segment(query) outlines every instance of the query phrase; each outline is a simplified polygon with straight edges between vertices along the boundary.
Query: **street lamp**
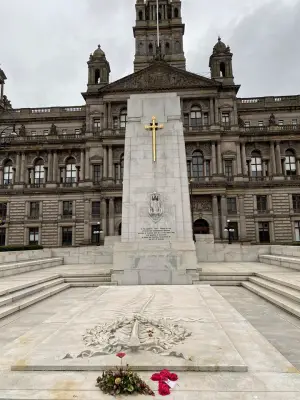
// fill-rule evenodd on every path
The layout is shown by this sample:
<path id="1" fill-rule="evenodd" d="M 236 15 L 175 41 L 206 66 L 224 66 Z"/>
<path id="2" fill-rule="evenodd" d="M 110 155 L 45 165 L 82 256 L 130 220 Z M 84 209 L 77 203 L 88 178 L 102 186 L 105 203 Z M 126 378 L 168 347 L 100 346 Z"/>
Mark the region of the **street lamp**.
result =
<path id="1" fill-rule="evenodd" d="M 98 231 L 97 232 L 99 235 L 99 239 L 98 243 L 100 246 L 100 242 L 101 240 L 100 236 L 103 232 L 103 229 L 101 227 L 101 222 L 98 221 L 97 223 L 98 227 Z"/>
<path id="2" fill-rule="evenodd" d="M 194 217 L 193 202 L 192 198 L 193 194 L 193 187 L 192 183 L 194 182 L 194 178 L 189 178 L 190 197 L 191 214 L 192 228 L 192 233 L 193 241 L 195 242 L 194 226 Z"/>
<path id="3" fill-rule="evenodd" d="M 235 231 L 234 229 L 230 227 L 230 220 L 227 220 L 227 225 L 224 229 L 224 231 L 227 231 L 228 233 L 228 244 L 232 244 L 232 236 L 231 234 Z"/>

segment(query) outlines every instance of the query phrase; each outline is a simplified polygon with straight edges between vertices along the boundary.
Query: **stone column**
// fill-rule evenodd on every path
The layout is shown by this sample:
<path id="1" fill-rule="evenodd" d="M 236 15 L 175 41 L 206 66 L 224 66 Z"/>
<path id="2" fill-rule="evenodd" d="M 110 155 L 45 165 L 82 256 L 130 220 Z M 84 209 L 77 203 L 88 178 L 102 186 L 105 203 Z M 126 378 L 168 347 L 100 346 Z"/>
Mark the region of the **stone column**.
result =
<path id="1" fill-rule="evenodd" d="M 89 222 L 90 220 L 90 201 L 87 199 L 85 199 L 84 202 L 84 242 L 86 243 L 90 243 L 91 241 L 91 230 Z"/>
<path id="2" fill-rule="evenodd" d="M 25 177 L 25 172 L 26 156 L 24 152 L 23 152 L 21 157 L 20 176 L 20 181 L 21 183 L 25 183 L 26 178 Z"/>
<path id="3" fill-rule="evenodd" d="M 274 142 L 271 141 L 270 144 L 270 160 L 271 168 L 270 175 L 276 175 L 276 163 L 274 147 Z"/>
<path id="4" fill-rule="evenodd" d="M 213 222 L 214 226 L 214 235 L 215 239 L 220 239 L 220 223 L 218 209 L 218 197 L 215 195 L 214 194 L 212 201 Z"/>
<path id="5" fill-rule="evenodd" d="M 108 128 L 108 116 L 107 103 L 104 102 L 103 106 L 104 110 L 104 121 L 103 128 Z"/>
<path id="6" fill-rule="evenodd" d="M 216 147 L 215 142 L 212 142 L 211 147 L 212 145 L 212 173 L 214 176 L 217 172 L 217 168 L 216 155 Z"/>
<path id="7" fill-rule="evenodd" d="M 58 171 L 58 156 L 56 151 L 54 151 L 53 156 L 53 172 L 52 176 L 53 182 L 57 182 L 56 183 L 60 181 L 60 177 Z"/>
<path id="8" fill-rule="evenodd" d="M 103 146 L 103 178 L 107 178 L 107 147 L 105 146 Z"/>
<path id="9" fill-rule="evenodd" d="M 245 143 L 242 143 L 241 150 L 242 169 L 242 172 L 243 176 L 248 176 L 247 164 L 246 153 L 246 148 Z"/>
<path id="10" fill-rule="evenodd" d="M 80 181 L 84 181 L 85 177 L 85 154 L 83 148 L 81 151 L 80 172 Z"/>
<path id="11" fill-rule="evenodd" d="M 237 116 L 237 105 L 236 100 L 234 100 L 233 107 L 233 113 L 231 115 L 231 120 L 233 125 L 238 125 Z"/>
<path id="12" fill-rule="evenodd" d="M 115 232 L 114 227 L 115 217 L 115 213 L 114 198 L 110 198 L 109 201 L 109 234 L 110 236 L 114 236 Z"/>
<path id="13" fill-rule="evenodd" d="M 218 124 L 219 124 L 219 100 L 217 99 L 215 99 L 215 123 Z"/>
<path id="14" fill-rule="evenodd" d="M 52 182 L 53 180 L 53 158 L 52 153 L 50 150 L 48 153 L 48 182 Z"/>
<path id="15" fill-rule="evenodd" d="M 90 173 L 89 164 L 90 162 L 89 157 L 90 159 L 89 154 L 89 148 L 86 148 L 85 151 L 85 180 L 87 180 L 87 182 L 90 178 Z"/>
<path id="16" fill-rule="evenodd" d="M 283 175 L 282 174 L 282 169 L 281 156 L 280 143 L 278 142 L 276 142 L 276 164 L 277 174 Z"/>
<path id="17" fill-rule="evenodd" d="M 112 128 L 112 122 L 111 107 L 111 102 L 109 102 L 108 105 L 107 117 L 108 119 L 108 128 Z"/>
<path id="18" fill-rule="evenodd" d="M 17 153 L 16 160 L 16 166 L 14 183 L 19 183 L 20 179 L 20 166 L 21 168 L 20 161 L 20 153 Z"/>
<path id="19" fill-rule="evenodd" d="M 238 141 L 236 144 L 236 153 L 237 169 L 237 175 L 242 175 L 242 168 L 241 151 L 240 144 Z"/>
<path id="20" fill-rule="evenodd" d="M 104 238 L 107 234 L 107 203 L 105 198 L 102 198 L 101 201 L 100 207 L 100 211 L 102 222 L 101 227 L 102 227 Z"/>
<path id="21" fill-rule="evenodd" d="M 297 159 L 296 162 L 296 173 L 299 177 L 300 173 L 300 159 Z"/>
<path id="22" fill-rule="evenodd" d="M 210 124 L 213 125 L 215 123 L 214 106 L 213 98 L 210 98 Z"/>
<path id="23" fill-rule="evenodd" d="M 227 224 L 227 199 L 225 195 L 222 195 L 221 198 L 221 227 L 222 231 L 221 236 L 223 239 L 227 239 L 227 234 L 224 230 Z"/>
<path id="24" fill-rule="evenodd" d="M 221 142 L 217 142 L 217 152 L 218 168 L 218 174 L 223 174 L 223 165 L 221 151 Z"/>
<path id="25" fill-rule="evenodd" d="M 238 197 L 239 201 L 239 205 L 240 223 L 240 238 L 241 240 L 245 240 L 246 238 L 246 221 L 244 207 L 244 196 L 240 196 Z"/>
<path id="26" fill-rule="evenodd" d="M 108 149 L 108 176 L 109 178 L 113 178 L 113 155 L 112 146 L 110 145 Z"/>

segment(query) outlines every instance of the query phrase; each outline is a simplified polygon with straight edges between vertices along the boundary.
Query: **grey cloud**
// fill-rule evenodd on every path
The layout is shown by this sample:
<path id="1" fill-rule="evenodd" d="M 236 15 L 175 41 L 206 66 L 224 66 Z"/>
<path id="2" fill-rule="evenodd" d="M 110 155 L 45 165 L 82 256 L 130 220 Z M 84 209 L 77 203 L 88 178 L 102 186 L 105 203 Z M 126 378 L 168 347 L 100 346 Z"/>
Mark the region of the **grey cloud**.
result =
<path id="1" fill-rule="evenodd" d="M 1 65 L 7 76 L 6 92 L 15 107 L 24 107 L 84 104 L 80 93 L 85 90 L 87 81 L 87 62 L 89 55 L 100 43 L 111 65 L 112 72 L 111 79 L 115 80 L 132 72 L 135 46 L 132 31 L 135 20 L 134 4 L 136 0 L 62 0 L 0 0 L 0 10 L 6 16 L 0 26 L 0 37 L 7 39 L 1 42 Z M 300 33 L 300 26 L 295 23 L 300 16 L 300 0 L 226 0 L 211 0 L 209 4 L 201 0 L 183 0 L 183 16 L 186 27 L 185 45 L 188 69 L 198 73 L 207 74 L 209 56 L 219 33 L 227 44 L 231 46 L 234 56 L 234 70 L 237 83 L 242 85 L 240 96 L 253 96 L 279 94 L 294 94 L 299 92 L 300 86 L 297 71 L 300 58 L 297 52 L 297 39 Z"/>

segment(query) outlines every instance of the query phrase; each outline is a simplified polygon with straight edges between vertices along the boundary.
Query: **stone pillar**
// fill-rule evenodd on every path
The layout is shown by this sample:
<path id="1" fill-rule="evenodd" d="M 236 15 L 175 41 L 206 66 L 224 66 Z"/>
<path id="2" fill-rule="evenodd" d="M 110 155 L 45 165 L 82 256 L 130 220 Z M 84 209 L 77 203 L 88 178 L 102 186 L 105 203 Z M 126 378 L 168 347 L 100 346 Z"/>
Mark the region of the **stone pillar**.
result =
<path id="1" fill-rule="evenodd" d="M 296 173 L 298 177 L 300 174 L 300 159 L 297 159 L 296 162 Z"/>
<path id="2" fill-rule="evenodd" d="M 103 178 L 107 178 L 107 147 L 105 146 L 103 146 Z"/>
<path id="3" fill-rule="evenodd" d="M 0 184 L 1 186 L 4 182 L 4 174 L 3 167 L 0 167 Z"/>
<path id="4" fill-rule="evenodd" d="M 236 100 L 234 100 L 233 107 L 233 112 L 231 118 L 233 126 L 234 125 L 238 125 L 237 114 L 238 114 L 237 109 L 237 104 Z"/>
<path id="5" fill-rule="evenodd" d="M 107 234 L 107 203 L 105 198 L 102 198 L 101 201 L 100 207 L 100 211 L 102 222 L 101 227 L 102 227 L 104 238 Z"/>
<path id="6" fill-rule="evenodd" d="M 90 218 L 90 201 L 89 199 L 85 199 L 84 202 L 84 242 L 86 243 L 90 243 L 91 241 L 91 231 L 89 222 Z"/>
<path id="7" fill-rule="evenodd" d="M 215 195 L 214 194 L 212 201 L 213 222 L 214 226 L 214 235 L 215 239 L 220 239 L 220 224 L 218 208 L 218 197 Z"/>
<path id="8" fill-rule="evenodd" d="M 220 120 L 219 122 L 219 100 L 217 99 L 215 99 L 215 123 L 218 124 L 219 124 Z"/>
<path id="9" fill-rule="evenodd" d="M 210 98 L 210 123 L 212 126 L 215 122 L 215 120 L 214 105 L 213 98 Z"/>
<path id="10" fill-rule="evenodd" d="M 270 142 L 270 154 L 271 168 L 270 175 L 276 175 L 276 163 L 274 147 L 274 142 Z"/>
<path id="11" fill-rule="evenodd" d="M 277 174 L 283 175 L 282 174 L 282 169 L 281 156 L 280 143 L 278 142 L 276 142 L 276 166 Z"/>
<path id="12" fill-rule="evenodd" d="M 239 201 L 239 205 L 240 223 L 240 238 L 241 240 L 245 240 L 246 238 L 246 221 L 244 207 L 244 196 L 240 196 L 238 197 Z"/>
<path id="13" fill-rule="evenodd" d="M 57 182 L 56 183 L 60 181 L 60 177 L 58 172 L 58 156 L 56 151 L 54 151 L 53 156 L 53 172 L 52 176 L 53 182 Z"/>
<path id="14" fill-rule="evenodd" d="M 110 145 L 108 149 L 108 177 L 112 179 L 113 177 L 113 155 L 112 146 Z"/>
<path id="15" fill-rule="evenodd" d="M 25 177 L 25 173 L 26 167 L 25 169 L 26 165 L 25 166 L 26 162 L 26 156 L 24 152 L 23 152 L 21 157 L 21 161 L 20 176 L 20 181 L 21 183 L 25 183 L 26 178 Z"/>
<path id="16" fill-rule="evenodd" d="M 225 195 L 222 195 L 221 198 L 221 227 L 222 231 L 221 236 L 223 239 L 227 239 L 227 234 L 224 230 L 227 224 L 227 199 Z"/>
<path id="17" fill-rule="evenodd" d="M 114 198 L 110 198 L 109 201 L 109 234 L 110 236 L 114 236 L 115 232 L 114 226 L 115 218 L 115 213 Z"/>
<path id="18" fill-rule="evenodd" d="M 247 162 L 246 155 L 246 148 L 245 143 L 242 143 L 241 150 L 242 169 L 242 172 L 243 176 L 248 176 Z"/>
<path id="19" fill-rule="evenodd" d="M 84 181 L 85 177 L 85 154 L 83 148 L 81 151 L 80 172 L 80 181 Z"/>
<path id="20" fill-rule="evenodd" d="M 103 104 L 104 112 L 104 121 L 103 126 L 105 129 L 108 128 L 108 116 L 107 103 L 105 103 Z"/>
<path id="21" fill-rule="evenodd" d="M 111 102 L 109 102 L 108 105 L 107 117 L 108 119 L 108 128 L 112 128 L 112 122 L 111 107 Z"/>
<path id="22" fill-rule="evenodd" d="M 20 166 L 21 168 L 20 161 L 20 153 L 17 153 L 16 160 L 16 170 L 14 179 L 14 183 L 19 183 L 20 179 Z"/>
<path id="23" fill-rule="evenodd" d="M 237 175 L 242 175 L 242 168 L 241 151 L 240 144 L 238 141 L 236 144 L 236 152 L 237 168 Z"/>
<path id="24" fill-rule="evenodd" d="M 90 162 L 89 157 L 90 159 L 89 154 L 89 148 L 86 148 L 85 151 L 85 180 L 89 181 L 88 180 L 90 179 L 90 175 L 89 162 Z"/>
<path id="25" fill-rule="evenodd" d="M 217 152 L 218 168 L 218 174 L 221 175 L 223 174 L 223 165 L 221 151 L 221 142 L 217 142 Z"/>
<path id="26" fill-rule="evenodd" d="M 212 145 L 212 173 L 214 176 L 217 172 L 217 168 L 216 153 L 216 147 L 215 142 L 212 142 L 211 147 Z"/>
<path id="27" fill-rule="evenodd" d="M 53 158 L 52 153 L 50 150 L 48 153 L 48 182 L 52 182 L 53 180 Z"/>

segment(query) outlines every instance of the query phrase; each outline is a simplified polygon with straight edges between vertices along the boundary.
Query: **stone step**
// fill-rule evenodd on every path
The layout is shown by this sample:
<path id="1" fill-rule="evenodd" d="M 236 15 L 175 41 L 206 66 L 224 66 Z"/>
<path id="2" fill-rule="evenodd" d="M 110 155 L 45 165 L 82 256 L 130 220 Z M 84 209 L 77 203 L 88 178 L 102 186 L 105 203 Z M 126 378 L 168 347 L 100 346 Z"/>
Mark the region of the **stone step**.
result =
<path id="1" fill-rule="evenodd" d="M 51 280 L 60 278 L 60 275 L 58 274 L 54 274 L 54 275 L 41 278 L 24 283 L 18 284 L 14 286 L 9 287 L 0 290 L 0 296 L 2 296 L 24 289 L 46 282 L 51 281 Z"/>
<path id="2" fill-rule="evenodd" d="M 242 281 L 242 280 L 246 281 L 249 277 L 249 275 L 241 275 L 243 276 L 235 275 L 201 275 L 200 273 L 199 279 L 201 282 L 202 280 L 204 281 L 212 280 L 217 281 L 232 281 L 230 280 L 237 281 Z"/>
<path id="3" fill-rule="evenodd" d="M 60 275 L 64 278 L 84 278 L 88 277 L 89 278 L 102 278 L 111 277 L 111 272 L 109 271 L 110 272 L 92 273 L 76 273 L 78 272 L 70 273 L 72 272 L 67 273 L 63 273 Z"/>
<path id="4" fill-rule="evenodd" d="M 286 281 L 280 277 L 273 276 L 263 273 L 256 273 L 255 275 L 258 277 L 270 282 L 277 283 L 281 285 L 295 290 L 299 290 L 299 284 L 295 284 L 291 282 Z"/>
<path id="5" fill-rule="evenodd" d="M 221 286 L 240 286 L 242 282 L 241 280 L 229 280 L 225 281 L 215 280 L 207 280 L 203 281 L 199 280 L 201 281 L 193 281 L 193 285 L 202 285 Z"/>
<path id="6" fill-rule="evenodd" d="M 248 282 L 242 282 L 242 286 L 246 288 L 261 297 L 276 305 L 281 308 L 290 313 L 298 317 L 300 317 L 300 307 L 299 303 L 289 299 L 286 297 L 282 295 L 275 293 L 272 291 L 261 287 L 254 283 Z"/>
<path id="7" fill-rule="evenodd" d="M 291 299 L 292 300 L 300 303 L 300 290 L 298 290 L 292 289 L 277 283 L 273 283 L 262 278 L 257 277 L 249 278 L 249 281 L 258 285 L 266 289 L 267 289 Z"/>
<path id="8" fill-rule="evenodd" d="M 281 267 L 294 269 L 296 270 L 300 270 L 300 258 L 299 258 L 292 256 L 271 255 L 259 255 L 259 260 L 260 262 L 272 265 L 276 265 Z"/>
<path id="9" fill-rule="evenodd" d="M 70 287 L 97 287 L 104 286 L 102 287 L 109 286 L 116 286 L 119 284 L 116 282 L 72 282 L 74 283 L 70 283 Z"/>
<path id="10" fill-rule="evenodd" d="M 59 266 L 63 264 L 63 257 L 56 257 L 54 258 L 49 258 L 41 259 L 26 261 L 21 261 L 5 264 L 0 265 L 0 278 L 3 277 L 29 272 L 52 267 Z"/>
<path id="11" fill-rule="evenodd" d="M 64 277 L 64 281 L 68 283 L 79 282 L 92 282 L 99 283 L 110 282 L 111 280 L 111 276 L 106 276 L 102 277 Z"/>
<path id="12" fill-rule="evenodd" d="M 21 299 L 42 291 L 64 283 L 64 278 L 59 278 L 61 279 L 55 279 L 48 282 L 41 283 L 22 290 L 16 291 L 12 294 L 0 297 L 0 307 L 17 301 Z"/>
<path id="13" fill-rule="evenodd" d="M 0 319 L 19 311 L 34 304 L 38 302 L 54 295 L 69 288 L 70 288 L 70 284 L 68 284 L 64 283 L 64 284 L 57 285 L 54 287 L 47 290 L 45 290 L 37 294 L 29 296 L 26 298 L 15 302 L 10 305 L 8 305 L 0 307 Z"/>

